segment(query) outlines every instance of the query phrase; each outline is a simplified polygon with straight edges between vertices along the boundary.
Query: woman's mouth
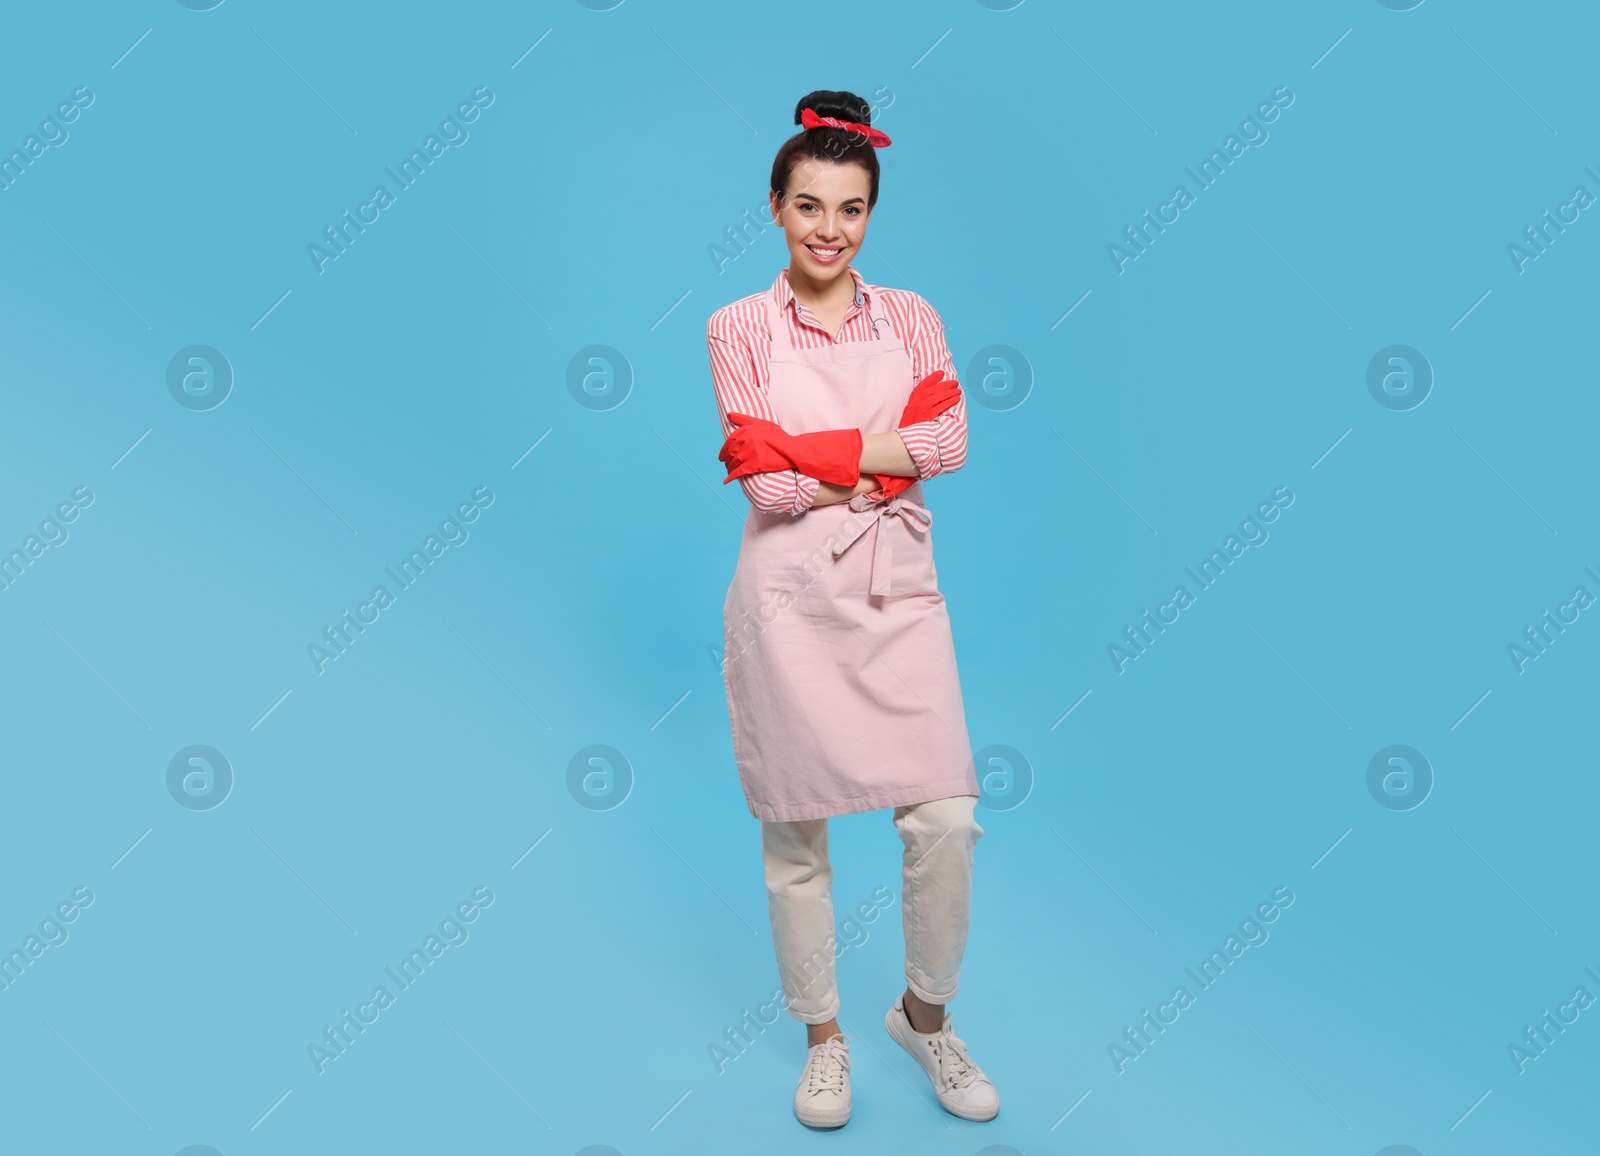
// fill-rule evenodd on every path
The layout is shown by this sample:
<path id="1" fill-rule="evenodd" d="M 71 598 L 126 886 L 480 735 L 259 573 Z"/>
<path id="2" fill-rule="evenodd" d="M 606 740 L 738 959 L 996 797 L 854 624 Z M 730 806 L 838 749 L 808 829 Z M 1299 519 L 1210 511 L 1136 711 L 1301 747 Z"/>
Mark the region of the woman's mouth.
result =
<path id="1" fill-rule="evenodd" d="M 811 254 L 814 260 L 823 265 L 830 265 L 840 260 L 844 251 L 843 247 L 823 247 L 807 244 L 806 247 Z"/>

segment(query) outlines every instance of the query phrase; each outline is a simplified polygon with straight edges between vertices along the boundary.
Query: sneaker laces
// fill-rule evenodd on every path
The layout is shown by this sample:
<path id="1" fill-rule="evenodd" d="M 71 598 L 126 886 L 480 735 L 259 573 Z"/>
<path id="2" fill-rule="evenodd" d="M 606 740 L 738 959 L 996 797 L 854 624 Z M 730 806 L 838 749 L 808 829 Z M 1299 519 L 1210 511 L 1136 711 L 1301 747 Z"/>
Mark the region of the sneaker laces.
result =
<path id="1" fill-rule="evenodd" d="M 806 1074 L 808 1092 L 833 1091 L 843 1095 L 845 1072 L 850 1066 L 850 1057 L 847 1049 L 848 1039 L 841 1034 L 830 1037 L 812 1051 Z"/>
<path id="2" fill-rule="evenodd" d="M 940 1032 L 933 1037 L 930 1045 L 936 1056 L 941 1079 L 949 1089 L 965 1089 L 981 1076 L 981 1071 L 968 1055 L 964 1041 L 955 1035 L 947 1023 Z"/>

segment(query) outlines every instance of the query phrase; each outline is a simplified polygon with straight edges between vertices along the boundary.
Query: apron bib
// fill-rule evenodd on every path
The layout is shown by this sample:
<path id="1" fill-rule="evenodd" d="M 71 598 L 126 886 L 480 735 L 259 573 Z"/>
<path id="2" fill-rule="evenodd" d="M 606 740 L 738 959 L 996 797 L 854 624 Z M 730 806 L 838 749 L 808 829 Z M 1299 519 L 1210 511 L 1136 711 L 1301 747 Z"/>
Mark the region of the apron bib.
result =
<path id="1" fill-rule="evenodd" d="M 923 504 L 920 482 L 885 503 L 862 496 L 795 515 L 750 509 L 744 527 L 738 563 L 726 598 L 724 675 L 737 768 L 752 815 L 766 821 L 801 821 L 979 792 L 967 731 L 949 620 L 933 562 L 930 512 Z M 771 341 L 769 397 L 777 423 L 792 434 L 853 427 L 872 432 L 895 429 L 914 385 L 911 355 L 869 292 L 865 301 L 876 339 L 809 349 L 793 349 L 786 321 L 770 293 L 764 298 Z"/>

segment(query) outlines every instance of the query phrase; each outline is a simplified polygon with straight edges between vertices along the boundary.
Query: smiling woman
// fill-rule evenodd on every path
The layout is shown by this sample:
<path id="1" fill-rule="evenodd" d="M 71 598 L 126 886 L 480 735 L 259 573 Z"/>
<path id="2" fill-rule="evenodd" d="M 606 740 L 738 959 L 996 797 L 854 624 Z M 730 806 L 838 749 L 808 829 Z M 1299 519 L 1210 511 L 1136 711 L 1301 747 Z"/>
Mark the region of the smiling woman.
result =
<path id="1" fill-rule="evenodd" d="M 767 230 L 761 221 L 769 216 L 769 205 L 765 199 L 761 205 L 743 209 L 735 223 L 724 228 L 722 240 L 707 244 L 707 254 L 719 273 L 725 273 L 730 265 L 748 252 L 758 238 L 764 235 Z M 867 119 L 895 103 L 896 95 L 888 86 L 880 85 L 874 91 Z M 844 150 L 836 146 L 825 154 L 831 159 L 839 159 Z M 802 164 L 815 164 L 814 159 L 807 157 Z"/>
<path id="2" fill-rule="evenodd" d="M 850 1119 L 849 1040 L 840 1032 L 833 958 L 825 948 L 834 932 L 827 818 L 887 807 L 902 840 L 906 991 L 886 1013 L 886 1031 L 927 1073 L 942 1106 L 967 1120 L 989 1120 L 998 1113 L 999 1097 L 950 1026 L 944 1007 L 954 997 L 969 924 L 973 849 L 983 830 L 973 816 L 979 794 L 945 601 L 938 586 L 921 480 L 960 469 L 967 455 L 965 406 L 938 315 L 916 292 L 872 285 L 854 268 L 879 191 L 877 151 L 891 139 L 871 125 L 872 107 L 851 92 L 816 91 L 799 101 L 793 119 L 801 129 L 778 150 L 769 179 L 769 209 L 786 242 L 789 260 L 770 288 L 722 307 L 707 320 L 708 352 L 725 441 L 719 456 L 752 503 L 723 612 L 730 660 L 723 665 L 737 771 L 752 815 L 761 821 L 762 855 L 776 955 L 788 1012 L 807 1026 L 808 1055 L 794 1095 L 794 1114 L 809 1127 L 839 1127 Z"/>
<path id="3" fill-rule="evenodd" d="M 863 123 L 870 120 L 871 110 L 860 98 L 848 93 L 821 91 L 809 95 L 797 111 L 797 122 L 811 130 L 794 135 L 779 149 L 771 171 L 770 190 L 774 218 L 785 224 L 792 256 L 809 255 L 813 267 L 819 269 L 842 264 L 858 249 L 866 221 L 878 198 L 880 171 L 875 149 L 889 145 L 889 137 Z M 822 218 L 824 192 L 857 194 L 837 197 L 838 218 Z M 784 202 L 791 202 L 795 211 L 791 219 L 783 219 Z M 865 194 L 855 191 L 865 177 Z"/>

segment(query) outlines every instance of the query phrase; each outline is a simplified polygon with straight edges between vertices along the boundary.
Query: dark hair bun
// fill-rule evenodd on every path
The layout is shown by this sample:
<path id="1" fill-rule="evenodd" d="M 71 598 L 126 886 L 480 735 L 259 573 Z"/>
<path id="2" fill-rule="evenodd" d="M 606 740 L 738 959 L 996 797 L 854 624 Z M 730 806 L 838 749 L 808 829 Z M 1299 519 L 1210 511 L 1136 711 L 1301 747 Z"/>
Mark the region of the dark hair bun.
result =
<path id="1" fill-rule="evenodd" d="M 871 124 L 871 106 L 864 99 L 852 92 L 847 91 L 817 90 L 798 101 L 794 115 L 794 124 L 801 124 L 801 110 L 809 108 L 818 115 L 864 124 Z"/>
<path id="2" fill-rule="evenodd" d="M 859 166 L 865 170 L 869 179 L 867 204 L 870 213 L 878 198 L 880 171 L 877 150 L 868 136 L 854 129 L 844 129 L 824 124 L 809 130 L 803 128 L 782 143 L 771 168 L 769 187 L 783 202 L 787 200 L 790 181 L 797 163 L 804 158 Z M 818 116 L 864 125 L 871 125 L 872 107 L 861 96 L 849 91 L 817 90 L 802 98 L 795 107 L 794 122 L 803 126 L 802 111 L 809 108 Z"/>

